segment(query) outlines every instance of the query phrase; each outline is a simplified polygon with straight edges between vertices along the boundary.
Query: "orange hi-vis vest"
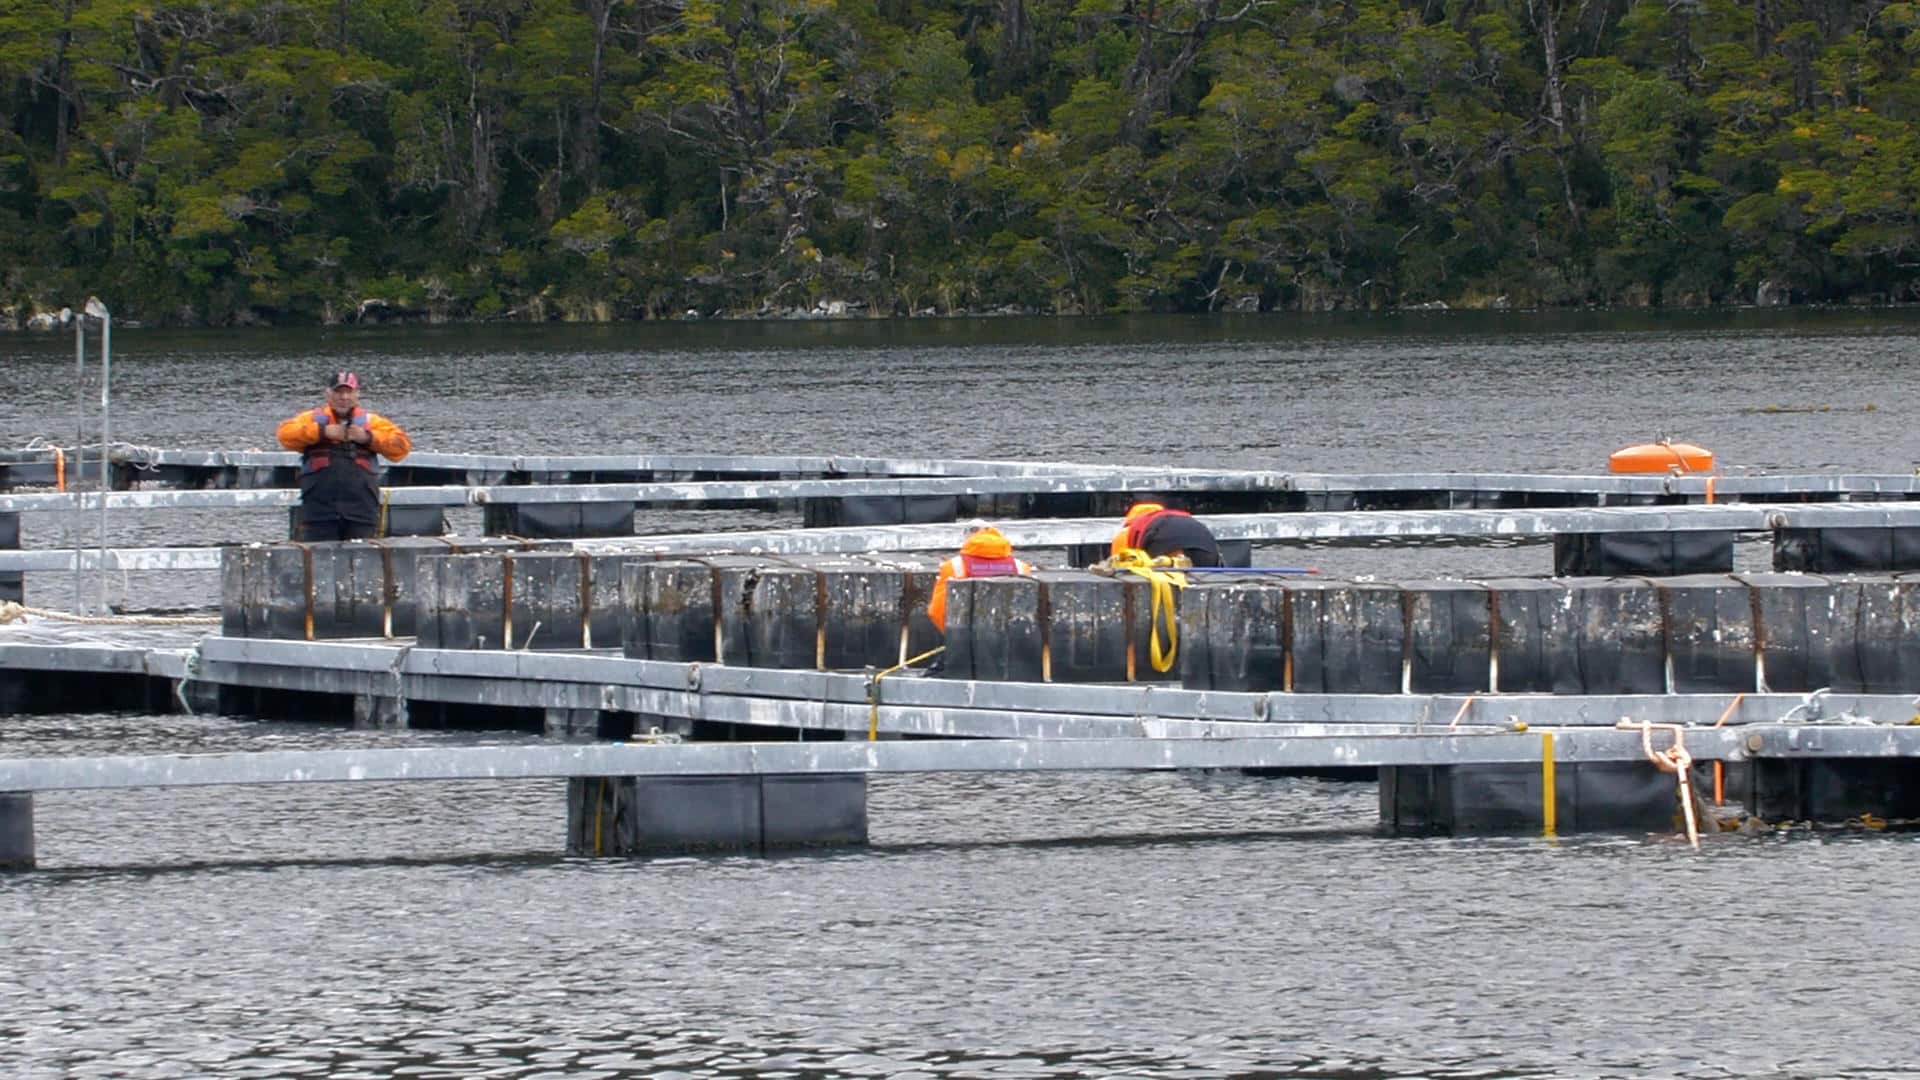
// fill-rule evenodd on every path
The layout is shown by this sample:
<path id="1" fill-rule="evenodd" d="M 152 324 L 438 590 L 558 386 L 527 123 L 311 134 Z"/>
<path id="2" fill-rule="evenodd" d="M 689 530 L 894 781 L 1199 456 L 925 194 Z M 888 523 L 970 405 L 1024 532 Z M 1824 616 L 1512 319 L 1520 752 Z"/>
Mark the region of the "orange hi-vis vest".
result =
<path id="1" fill-rule="evenodd" d="M 333 443 L 322 440 L 302 452 L 302 473 L 312 473 L 327 469 L 331 464 L 331 455 L 337 448 L 350 453 L 352 462 L 371 474 L 376 472 L 374 452 L 371 445 L 349 442 Z M 316 425 L 323 429 L 336 420 L 329 407 L 323 406 L 314 409 L 311 415 Z M 356 407 L 346 424 L 352 427 L 368 428 L 370 414 L 364 408 Z"/>
<path id="2" fill-rule="evenodd" d="M 994 528 L 977 530 L 965 540 L 960 553 L 943 561 L 939 568 L 928 606 L 928 616 L 935 626 L 944 633 L 948 582 L 957 578 L 1005 576 L 1033 573 L 1032 565 L 1013 556 L 1010 542 Z"/>

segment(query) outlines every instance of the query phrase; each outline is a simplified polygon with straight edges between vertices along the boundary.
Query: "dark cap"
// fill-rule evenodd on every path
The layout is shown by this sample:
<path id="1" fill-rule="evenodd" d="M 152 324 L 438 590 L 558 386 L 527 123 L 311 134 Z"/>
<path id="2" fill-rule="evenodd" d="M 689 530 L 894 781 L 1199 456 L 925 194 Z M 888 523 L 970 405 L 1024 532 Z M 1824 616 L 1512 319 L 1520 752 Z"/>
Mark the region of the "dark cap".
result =
<path id="1" fill-rule="evenodd" d="M 361 388 L 361 382 L 355 373 L 348 371 L 341 371 L 333 374 L 328 384 L 330 389 L 342 387 L 346 387 L 357 390 Z"/>

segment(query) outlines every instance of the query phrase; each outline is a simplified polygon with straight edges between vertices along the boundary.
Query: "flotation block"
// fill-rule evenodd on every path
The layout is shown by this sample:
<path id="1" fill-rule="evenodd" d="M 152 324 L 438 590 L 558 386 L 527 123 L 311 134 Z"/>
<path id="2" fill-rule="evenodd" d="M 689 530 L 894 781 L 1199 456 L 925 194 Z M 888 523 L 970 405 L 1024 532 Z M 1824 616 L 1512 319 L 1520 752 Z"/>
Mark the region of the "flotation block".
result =
<path id="1" fill-rule="evenodd" d="M 1629 446 L 1615 452 L 1609 458 L 1609 473 L 1625 473 L 1710 472 L 1714 467 L 1714 457 L 1711 452 L 1695 444 L 1662 441 Z"/>

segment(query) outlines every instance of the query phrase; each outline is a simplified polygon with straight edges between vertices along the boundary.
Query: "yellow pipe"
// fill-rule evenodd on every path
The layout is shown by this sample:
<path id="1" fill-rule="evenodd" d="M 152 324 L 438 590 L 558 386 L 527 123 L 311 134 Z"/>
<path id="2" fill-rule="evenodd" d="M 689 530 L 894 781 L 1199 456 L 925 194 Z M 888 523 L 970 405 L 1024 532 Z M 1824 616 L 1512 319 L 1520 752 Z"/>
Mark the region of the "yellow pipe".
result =
<path id="1" fill-rule="evenodd" d="M 1553 732 L 1547 731 L 1541 733 L 1542 745 L 1542 790 L 1543 836 L 1556 837 L 1557 792 L 1556 787 L 1554 739 Z"/>

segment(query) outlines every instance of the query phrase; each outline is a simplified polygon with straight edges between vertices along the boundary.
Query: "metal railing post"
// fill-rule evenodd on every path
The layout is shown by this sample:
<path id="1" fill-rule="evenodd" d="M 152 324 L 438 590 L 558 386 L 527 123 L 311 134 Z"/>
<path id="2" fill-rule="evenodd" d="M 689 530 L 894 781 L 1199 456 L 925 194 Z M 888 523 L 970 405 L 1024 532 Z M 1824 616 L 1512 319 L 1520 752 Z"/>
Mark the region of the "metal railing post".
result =
<path id="1" fill-rule="evenodd" d="M 99 530 L 100 563 L 98 567 L 100 614 L 104 615 L 109 612 L 106 569 L 108 549 L 108 493 L 110 489 L 110 415 L 111 371 L 110 349 L 111 315 L 107 307 L 96 297 L 88 297 L 86 314 L 101 320 L 101 426 L 100 507 Z"/>
<path id="2" fill-rule="evenodd" d="M 73 318 L 75 335 L 76 436 L 74 448 L 73 472 L 76 480 L 84 481 L 83 460 L 86 396 L 84 384 L 85 320 L 84 315 Z M 83 594 L 82 566 L 83 524 L 83 496 L 78 483 L 74 490 L 75 506 L 73 512 L 66 516 L 74 549 L 73 603 L 76 613 L 86 614 L 86 606 Z"/>

